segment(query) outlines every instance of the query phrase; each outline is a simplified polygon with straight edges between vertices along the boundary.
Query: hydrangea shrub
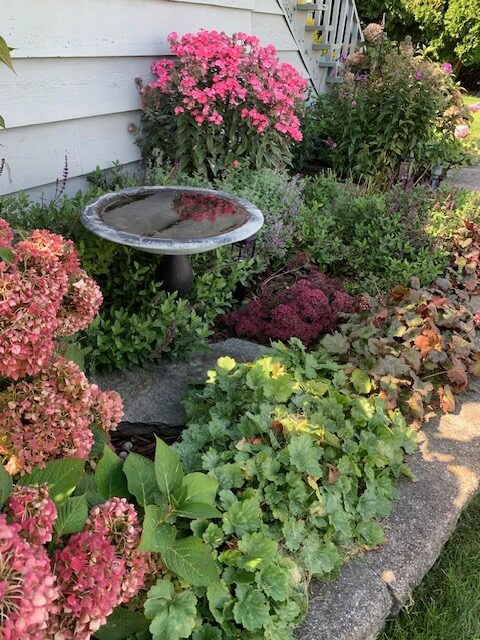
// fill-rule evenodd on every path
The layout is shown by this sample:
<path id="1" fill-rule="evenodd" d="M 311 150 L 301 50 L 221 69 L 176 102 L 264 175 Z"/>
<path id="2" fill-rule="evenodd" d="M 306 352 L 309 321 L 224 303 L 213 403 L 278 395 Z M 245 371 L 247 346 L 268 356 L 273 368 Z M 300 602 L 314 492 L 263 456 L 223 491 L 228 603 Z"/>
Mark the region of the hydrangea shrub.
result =
<path id="1" fill-rule="evenodd" d="M 239 32 L 231 36 L 215 31 L 200 30 L 196 33 L 187 33 L 180 38 L 176 33 L 171 33 L 168 38 L 174 59 L 166 58 L 155 61 L 151 68 L 157 79 L 145 86 L 140 82 L 142 97 L 144 137 L 143 146 L 147 155 L 161 151 L 170 159 L 179 161 L 180 168 L 215 175 L 244 157 L 252 167 L 283 165 L 289 160 L 291 146 L 302 139 L 298 115 L 303 107 L 307 82 L 290 64 L 278 62 L 275 46 L 262 47 L 258 38 Z"/>

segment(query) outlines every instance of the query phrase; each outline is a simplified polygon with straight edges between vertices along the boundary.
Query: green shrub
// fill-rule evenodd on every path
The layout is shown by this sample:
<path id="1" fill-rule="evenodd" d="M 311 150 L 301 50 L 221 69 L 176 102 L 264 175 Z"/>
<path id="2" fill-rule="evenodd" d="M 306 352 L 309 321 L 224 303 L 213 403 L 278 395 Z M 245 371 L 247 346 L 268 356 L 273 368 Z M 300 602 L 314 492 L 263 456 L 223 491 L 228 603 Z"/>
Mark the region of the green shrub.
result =
<path id="1" fill-rule="evenodd" d="M 418 276 L 422 284 L 428 284 L 443 272 L 447 264 L 448 254 L 427 232 L 433 199 L 428 189 L 423 187 L 405 190 L 400 185 L 385 193 L 372 189 L 366 190 L 356 186 L 352 182 L 339 183 L 331 173 L 312 180 L 306 190 L 306 205 L 302 211 L 298 242 L 303 250 L 309 253 L 322 270 L 345 276 L 354 283 L 354 288 L 374 293 L 386 291 L 396 284 L 407 284 L 412 276 Z"/>
<path id="2" fill-rule="evenodd" d="M 415 54 L 411 43 L 407 41 L 397 47 L 385 40 L 381 46 L 378 39 L 367 47 L 366 53 L 357 52 L 348 57 L 341 72 L 342 83 L 334 86 L 329 94 L 320 97 L 307 119 L 304 153 L 297 153 L 303 163 L 316 161 L 317 155 L 321 159 L 329 149 L 329 162 L 340 175 L 364 180 L 371 176 L 386 184 L 397 174 L 402 157 L 414 157 L 419 175 L 439 163 L 445 168 L 465 160 L 468 156 L 460 141 L 455 138 L 455 126 L 469 119 L 468 111 L 463 105 L 459 87 L 450 75 L 439 66 Z"/>

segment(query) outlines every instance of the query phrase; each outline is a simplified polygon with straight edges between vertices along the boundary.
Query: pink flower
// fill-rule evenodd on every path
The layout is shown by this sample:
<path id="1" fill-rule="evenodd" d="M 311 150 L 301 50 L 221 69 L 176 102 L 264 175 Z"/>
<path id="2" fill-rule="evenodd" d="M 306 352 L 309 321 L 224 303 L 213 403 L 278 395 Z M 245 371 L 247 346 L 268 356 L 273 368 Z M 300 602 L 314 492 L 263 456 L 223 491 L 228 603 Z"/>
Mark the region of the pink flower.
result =
<path id="1" fill-rule="evenodd" d="M 47 554 L 43 547 L 30 545 L 19 536 L 20 525 L 15 523 L 7 524 L 5 515 L 0 513 L 0 612 L 0 637 L 4 640 L 19 640 L 24 638 L 30 640 L 46 640 L 51 618 L 57 611 L 55 602 L 58 598 L 58 591 Z"/>
<path id="2" fill-rule="evenodd" d="M 58 326 L 55 333 L 60 336 L 67 336 L 79 332 L 88 326 L 96 316 L 102 303 L 103 299 L 99 286 L 82 269 L 78 269 L 75 274 L 75 278 L 70 282 L 69 289 L 64 298 L 57 314 Z"/>
<path id="3" fill-rule="evenodd" d="M 50 621 L 49 630 L 52 637 L 64 640 L 86 640 L 105 623 L 108 616 L 121 601 L 121 587 L 126 561 L 116 556 L 114 547 L 103 534 L 90 531 L 83 532 L 72 535 L 64 549 L 54 552 L 53 563 L 60 595 L 58 614 Z"/>
<path id="4" fill-rule="evenodd" d="M 20 526 L 19 531 L 24 538 L 32 544 L 38 546 L 43 545 L 51 541 L 54 524 L 57 517 L 57 509 L 50 497 L 46 486 L 28 486 L 14 485 L 10 496 L 7 502 L 7 514 Z"/>
<path id="5" fill-rule="evenodd" d="M 468 125 L 462 124 L 461 125 L 457 125 L 455 128 L 455 137 L 460 138 L 458 139 L 463 139 L 469 136 L 470 132 Z"/>
<path id="6" fill-rule="evenodd" d="M 90 389 L 92 401 L 90 409 L 92 422 L 107 432 L 115 429 L 122 419 L 124 411 L 123 402 L 121 396 L 115 391 L 101 391 L 96 385 L 92 385 Z"/>
<path id="7" fill-rule="evenodd" d="M 421 71 L 417 71 L 415 75 L 415 79 L 418 81 L 422 79 L 423 77 L 423 72 Z"/>
<path id="8" fill-rule="evenodd" d="M 239 166 L 239 162 L 238 160 L 234 160 L 232 164 L 234 168 L 237 168 Z"/>
<path id="9" fill-rule="evenodd" d="M 336 143 L 329 137 L 328 139 L 324 140 L 324 142 L 326 145 L 327 146 L 334 149 L 335 148 L 337 148 L 337 143 Z"/>
<path id="10" fill-rule="evenodd" d="M 472 113 L 476 113 L 476 112 L 480 111 L 480 102 L 478 102 L 470 106 L 470 110 Z"/>
<path id="11" fill-rule="evenodd" d="M 352 108 L 355 108 L 357 106 L 357 102 L 356 100 L 352 100 L 351 105 Z"/>
<path id="12" fill-rule="evenodd" d="M 441 64 L 441 68 L 447 75 L 451 75 L 453 71 L 453 65 L 447 62 Z"/>
<path id="13" fill-rule="evenodd" d="M 14 237 L 13 232 L 9 224 L 4 220 L 0 218 L 0 247 L 11 248 L 13 241 Z"/>
<path id="14" fill-rule="evenodd" d="M 125 570 L 121 587 L 121 602 L 126 603 L 140 591 L 144 584 L 146 574 L 152 561 L 152 554 L 135 550 L 140 542 L 142 529 L 135 509 L 125 498 L 113 498 L 103 504 L 93 508 L 87 521 L 86 526 L 87 530 L 102 534 L 114 545 L 117 557 L 125 559 Z"/>

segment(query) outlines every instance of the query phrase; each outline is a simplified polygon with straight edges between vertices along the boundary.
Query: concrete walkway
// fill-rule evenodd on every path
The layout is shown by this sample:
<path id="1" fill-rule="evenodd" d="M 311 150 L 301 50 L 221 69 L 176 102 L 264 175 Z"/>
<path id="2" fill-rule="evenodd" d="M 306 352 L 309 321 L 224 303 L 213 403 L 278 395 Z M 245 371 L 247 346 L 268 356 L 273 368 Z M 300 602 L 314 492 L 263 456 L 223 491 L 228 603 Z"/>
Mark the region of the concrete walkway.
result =
<path id="1" fill-rule="evenodd" d="M 391 516 L 384 521 L 388 542 L 378 550 L 369 552 L 354 558 L 345 565 L 339 578 L 333 582 L 323 585 L 312 583 L 310 608 L 307 620 L 295 633 L 298 640 L 373 640 L 382 629 L 386 618 L 395 613 L 407 602 L 413 589 L 418 585 L 436 560 L 455 527 L 459 516 L 469 500 L 480 489 L 480 380 L 475 380 L 469 393 L 457 398 L 458 413 L 433 418 L 419 434 L 420 451 L 409 459 L 408 463 L 419 481 L 415 483 L 403 478 L 398 484 L 399 499 Z"/>
<path id="2" fill-rule="evenodd" d="M 480 163 L 471 167 L 462 167 L 451 170 L 448 174 L 446 181 L 459 188 L 470 190 L 479 191 L 480 193 Z"/>

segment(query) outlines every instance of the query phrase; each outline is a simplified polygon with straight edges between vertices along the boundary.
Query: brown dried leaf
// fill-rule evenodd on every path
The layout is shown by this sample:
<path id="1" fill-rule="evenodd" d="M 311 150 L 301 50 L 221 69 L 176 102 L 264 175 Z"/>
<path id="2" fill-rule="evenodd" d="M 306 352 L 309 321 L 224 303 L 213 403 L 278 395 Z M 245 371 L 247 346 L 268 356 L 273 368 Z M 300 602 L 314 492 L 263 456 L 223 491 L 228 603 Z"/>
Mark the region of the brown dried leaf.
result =
<path id="1" fill-rule="evenodd" d="M 443 411 L 447 413 L 452 413 L 455 409 L 455 401 L 451 387 L 448 384 L 443 387 L 439 387 L 437 390 L 440 402 L 440 406 Z"/>
<path id="2" fill-rule="evenodd" d="M 333 484 L 338 480 L 340 473 L 338 469 L 331 464 L 327 462 L 328 474 L 328 478 L 327 480 L 328 484 Z"/>
<path id="3" fill-rule="evenodd" d="M 455 355 L 451 356 L 452 366 L 448 369 L 446 373 L 448 378 L 455 386 L 458 391 L 464 390 L 468 383 L 468 378 L 466 369 L 462 361 Z"/>
<path id="4" fill-rule="evenodd" d="M 428 355 L 431 350 L 442 351 L 442 341 L 441 334 L 436 331 L 432 329 L 424 329 L 421 334 L 414 339 L 414 343 L 420 352 L 420 355 L 424 358 Z"/>

